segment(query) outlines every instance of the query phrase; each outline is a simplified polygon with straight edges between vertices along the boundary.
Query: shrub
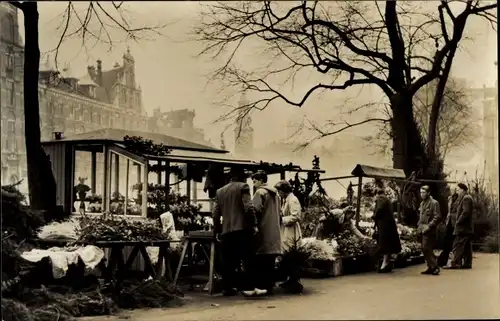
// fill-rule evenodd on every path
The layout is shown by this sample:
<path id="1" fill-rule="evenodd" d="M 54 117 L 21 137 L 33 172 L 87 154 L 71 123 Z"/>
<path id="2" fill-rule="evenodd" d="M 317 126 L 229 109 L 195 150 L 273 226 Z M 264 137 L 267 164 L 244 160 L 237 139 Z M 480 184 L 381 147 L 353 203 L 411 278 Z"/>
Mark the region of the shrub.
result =
<path id="1" fill-rule="evenodd" d="M 466 182 L 469 188 L 469 192 L 473 199 L 474 203 L 473 213 L 474 223 L 474 234 L 475 241 L 481 244 L 478 250 L 486 252 L 499 252 L 499 239 L 498 235 L 499 231 L 499 206 L 497 196 L 492 193 L 488 188 L 488 181 L 482 176 L 478 176 L 477 171 L 475 178 Z"/>

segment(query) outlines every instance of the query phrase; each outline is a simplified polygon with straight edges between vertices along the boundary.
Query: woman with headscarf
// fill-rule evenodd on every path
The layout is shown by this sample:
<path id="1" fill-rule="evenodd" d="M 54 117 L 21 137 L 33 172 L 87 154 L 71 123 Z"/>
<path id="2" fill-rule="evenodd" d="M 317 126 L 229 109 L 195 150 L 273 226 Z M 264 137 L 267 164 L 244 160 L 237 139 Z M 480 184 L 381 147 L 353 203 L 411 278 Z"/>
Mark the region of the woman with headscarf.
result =
<path id="1" fill-rule="evenodd" d="M 280 224 L 282 243 L 283 253 L 289 250 L 302 239 L 302 235 L 300 226 L 301 214 L 302 210 L 301 205 L 297 197 L 293 193 L 293 189 L 290 183 L 285 180 L 280 180 L 275 186 L 275 187 L 279 194 L 282 201 L 281 212 L 281 224 Z M 300 272 L 298 267 L 292 264 L 284 269 L 283 272 L 286 276 L 286 281 L 279 286 L 290 292 L 296 292 L 300 293 L 302 290 L 302 286 L 299 282 L 300 276 Z"/>
<path id="2" fill-rule="evenodd" d="M 378 246 L 377 253 L 383 257 L 383 260 L 379 270 L 380 273 L 386 273 L 391 271 L 390 260 L 391 255 L 397 254 L 402 251 L 401 244 L 391 202 L 387 196 L 385 196 L 383 189 L 378 188 L 376 192 L 375 205 L 373 219 L 375 222 L 377 246 Z"/>

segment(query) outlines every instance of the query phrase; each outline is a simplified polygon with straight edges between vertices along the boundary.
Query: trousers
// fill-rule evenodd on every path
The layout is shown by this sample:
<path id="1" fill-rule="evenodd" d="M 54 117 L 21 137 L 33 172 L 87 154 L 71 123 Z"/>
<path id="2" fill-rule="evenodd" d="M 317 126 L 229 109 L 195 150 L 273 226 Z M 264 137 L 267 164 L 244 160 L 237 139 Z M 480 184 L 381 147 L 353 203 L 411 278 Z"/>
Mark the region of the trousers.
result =
<path id="1" fill-rule="evenodd" d="M 468 268 L 472 267 L 473 252 L 472 249 L 472 239 L 470 235 L 456 235 L 453 243 L 452 256 L 452 260 L 451 265 L 454 266 L 466 267 Z"/>
<path id="2" fill-rule="evenodd" d="M 245 290 L 253 290 L 255 287 L 255 273 L 252 264 L 254 250 L 253 233 L 246 231 L 236 231 L 221 235 L 221 242 L 220 247 L 222 264 L 220 269 L 222 280 L 222 285 L 224 292 L 232 289 Z"/>
<path id="3" fill-rule="evenodd" d="M 448 261 L 450 257 L 450 253 L 452 252 L 454 239 L 455 237 L 453 234 L 454 229 L 453 225 L 450 223 L 446 225 L 446 232 L 442 251 L 438 258 L 438 265 L 443 266 L 447 265 Z"/>
<path id="4" fill-rule="evenodd" d="M 259 289 L 264 289 L 270 291 L 274 288 L 276 275 L 275 270 L 275 265 L 276 255 L 268 254 L 259 254 L 254 256 L 252 263 L 253 272 L 255 275 L 255 287 Z"/>
<path id="5" fill-rule="evenodd" d="M 422 250 L 424 257 L 425 260 L 429 269 L 435 269 L 439 267 L 437 261 L 437 259 L 434 253 L 434 248 L 436 241 L 436 234 L 431 232 L 432 233 L 427 233 L 422 235 Z"/>

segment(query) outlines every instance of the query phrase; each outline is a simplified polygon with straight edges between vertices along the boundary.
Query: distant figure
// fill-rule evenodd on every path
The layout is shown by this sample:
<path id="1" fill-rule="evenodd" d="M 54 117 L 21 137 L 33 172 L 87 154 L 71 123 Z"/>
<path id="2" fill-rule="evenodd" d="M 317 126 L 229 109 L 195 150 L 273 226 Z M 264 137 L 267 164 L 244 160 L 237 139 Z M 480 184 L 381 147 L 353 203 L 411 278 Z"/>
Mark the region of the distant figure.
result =
<path id="1" fill-rule="evenodd" d="M 473 200 L 471 196 L 468 192 L 468 188 L 465 184 L 461 183 L 458 186 L 457 215 L 455 226 L 453 234 L 455 237 L 453 244 L 451 265 L 445 268 L 455 269 L 459 268 L 466 269 L 471 269 L 473 256 L 472 250 L 473 222 Z"/>
<path id="2" fill-rule="evenodd" d="M 354 221 L 355 211 L 352 206 L 344 204 L 339 208 L 331 210 L 327 215 L 323 215 L 319 220 L 320 222 L 317 227 L 315 233 L 316 238 L 320 239 L 320 240 L 332 238 L 338 236 L 344 232 L 348 231 L 358 239 L 369 239 L 369 237 L 363 235 L 355 225 Z"/>
<path id="3" fill-rule="evenodd" d="M 383 259 L 382 263 L 379 269 L 379 273 L 389 273 L 392 269 L 390 262 L 390 256 L 401 252 L 401 243 L 397 229 L 397 225 L 394 217 L 392 204 L 388 197 L 384 195 L 384 190 L 380 188 L 377 188 L 376 193 L 375 204 L 373 218 L 378 236 L 376 239 L 378 247 L 377 252 L 378 255 L 382 255 Z"/>
<path id="4" fill-rule="evenodd" d="M 275 286 L 275 265 L 276 257 L 282 254 L 282 245 L 280 229 L 280 202 L 277 190 L 273 187 L 267 185 L 268 178 L 266 172 L 259 171 L 252 176 L 254 186 L 256 190 L 253 199 L 253 203 L 256 213 L 258 224 L 258 232 L 256 240 L 256 253 L 253 266 L 255 272 L 258 277 L 254 291 L 245 291 L 244 295 L 248 296 L 272 294 Z"/>
<path id="5" fill-rule="evenodd" d="M 249 185 L 245 183 L 247 177 L 242 169 L 232 168 L 230 172 L 231 180 L 228 184 L 217 190 L 215 200 L 213 211 L 214 231 L 216 238 L 220 239 L 220 245 L 222 264 L 221 272 L 223 291 L 223 296 L 231 296 L 237 294 L 238 290 L 253 290 L 255 287 L 255 277 L 251 271 L 251 261 L 254 250 L 253 244 L 254 236 L 257 231 L 257 223 L 251 198 Z M 238 271 L 242 265 L 247 274 L 245 278 L 245 282 L 239 282 Z"/>
<path id="6" fill-rule="evenodd" d="M 452 193 L 449 197 L 448 202 L 448 213 L 445 224 L 446 225 L 446 229 L 444 242 L 443 249 L 441 253 L 438 258 L 438 262 L 439 266 L 443 267 L 447 265 L 449 260 L 450 254 L 452 250 L 454 238 L 454 232 L 457 216 L 458 197 L 457 188 L 453 188 Z"/>
<path id="7" fill-rule="evenodd" d="M 434 200 L 430 194 L 430 190 L 429 186 L 421 186 L 420 192 L 422 200 L 420 204 L 419 211 L 418 231 L 422 241 L 422 251 L 427 265 L 427 269 L 421 273 L 427 275 L 439 275 L 440 270 L 434 250 L 437 234 L 437 226 L 441 219 L 439 203 L 435 200 Z"/>

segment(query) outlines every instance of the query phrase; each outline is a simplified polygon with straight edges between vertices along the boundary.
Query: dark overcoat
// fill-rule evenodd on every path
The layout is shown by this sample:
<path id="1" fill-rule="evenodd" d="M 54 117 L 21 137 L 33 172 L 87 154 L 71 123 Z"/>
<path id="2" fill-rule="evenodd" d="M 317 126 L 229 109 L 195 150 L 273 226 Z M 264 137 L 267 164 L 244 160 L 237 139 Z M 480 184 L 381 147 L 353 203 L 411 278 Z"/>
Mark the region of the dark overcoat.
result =
<path id="1" fill-rule="evenodd" d="M 395 219 L 393 214 L 391 201 L 385 195 L 378 195 L 376 198 L 373 218 L 378 232 L 378 237 L 377 241 L 378 245 L 378 254 L 383 255 L 396 254 L 401 252 L 401 244 Z"/>
<path id="2" fill-rule="evenodd" d="M 473 225 L 473 199 L 469 194 L 465 194 L 459 201 L 457 208 L 457 217 L 454 231 L 453 235 L 472 235 L 474 230 Z"/>

